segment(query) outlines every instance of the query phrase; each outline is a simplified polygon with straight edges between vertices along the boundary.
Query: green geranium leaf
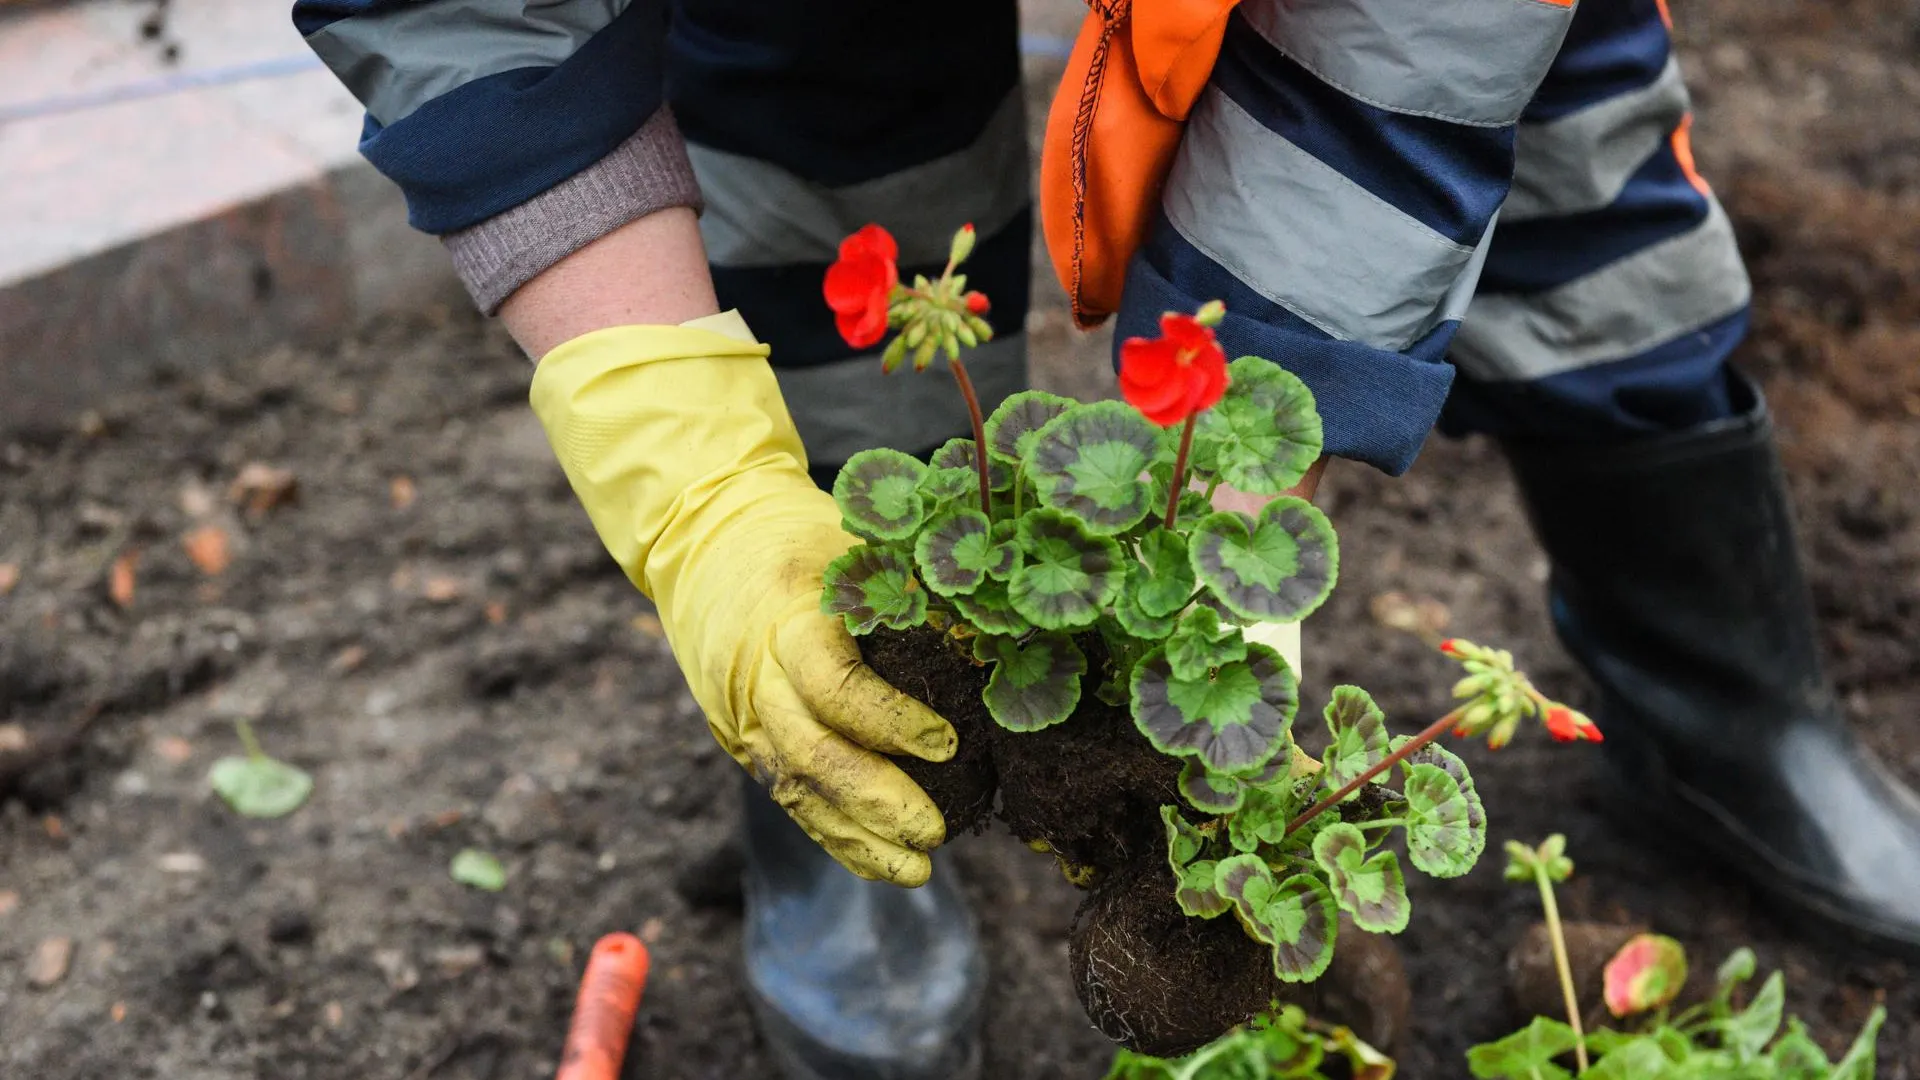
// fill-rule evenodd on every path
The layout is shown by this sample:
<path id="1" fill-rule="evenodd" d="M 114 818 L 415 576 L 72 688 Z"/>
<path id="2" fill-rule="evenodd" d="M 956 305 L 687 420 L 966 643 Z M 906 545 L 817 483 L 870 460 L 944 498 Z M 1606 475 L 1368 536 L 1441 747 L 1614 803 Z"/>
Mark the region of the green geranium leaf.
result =
<path id="1" fill-rule="evenodd" d="M 1043 426 L 1077 403 L 1071 399 L 1042 391 L 1028 390 L 1016 393 L 1005 399 L 985 422 L 984 429 L 990 456 L 1016 466 L 1023 461 Z"/>
<path id="2" fill-rule="evenodd" d="M 956 508 L 937 515 L 920 534 L 915 544 L 915 558 L 927 586 L 944 597 L 972 593 L 990 575 L 1003 578 L 1010 575 L 1018 557 L 1018 549 L 1011 543 L 995 543 L 990 521 L 979 511 L 968 508 Z"/>
<path id="3" fill-rule="evenodd" d="M 1259 644 L 1247 644 L 1247 659 L 1228 663 L 1198 679 L 1181 679 L 1174 676 L 1164 647 L 1156 647 L 1136 665 L 1131 683 L 1132 712 L 1137 726 L 1156 748 L 1171 755 L 1197 757 L 1215 772 L 1248 772 L 1289 751 L 1289 730 L 1297 705 L 1297 685 L 1292 671 L 1274 651 Z"/>
<path id="4" fill-rule="evenodd" d="M 1408 855 L 1416 867 L 1434 877 L 1449 878 L 1463 875 L 1472 869 L 1485 846 L 1485 827 L 1472 827 L 1469 801 L 1458 782 L 1439 766 L 1419 763 L 1408 770 L 1405 785 Z"/>
<path id="5" fill-rule="evenodd" d="M 1129 569 L 1128 584 L 1114 602 L 1113 613 L 1122 630 L 1133 638 L 1145 641 L 1163 641 L 1172 634 L 1177 624 L 1177 617 L 1173 615 L 1155 616 L 1147 613 L 1138 605 L 1138 595 L 1133 586 L 1141 571 L 1137 565 Z"/>
<path id="6" fill-rule="evenodd" d="M 1186 539 L 1179 534 L 1156 526 L 1139 539 L 1140 560 L 1131 588 L 1142 611 L 1155 616 L 1174 616 L 1186 607 L 1197 587 L 1196 577 L 1191 566 Z"/>
<path id="7" fill-rule="evenodd" d="M 1209 608 L 1196 606 L 1181 616 L 1165 647 L 1168 664 L 1174 677 L 1181 680 L 1205 679 L 1210 671 L 1246 657 L 1247 644 L 1239 627 L 1222 624 L 1217 613 Z"/>
<path id="8" fill-rule="evenodd" d="M 1199 759 L 1189 759 L 1184 765 L 1178 781 L 1178 789 L 1189 804 L 1202 811 L 1214 814 L 1228 814 L 1240 809 L 1246 797 L 1248 783 L 1237 776 L 1210 772 Z"/>
<path id="9" fill-rule="evenodd" d="M 1066 720 L 1080 699 L 1081 677 L 1087 670 L 1087 660 L 1079 648 L 1065 634 L 1041 633 L 1021 642 L 1008 637 L 976 636 L 973 648 L 976 659 L 995 662 L 983 698 L 991 714 L 1002 727 L 1019 732 L 1034 732 Z"/>
<path id="10" fill-rule="evenodd" d="M 1207 837 L 1183 817 L 1176 805 L 1162 805 L 1160 813 L 1167 832 L 1169 865 L 1176 872 L 1199 857 L 1205 847 Z"/>
<path id="11" fill-rule="evenodd" d="M 1196 523 L 1190 542 L 1190 560 L 1200 582 L 1229 610 L 1245 619 L 1286 622 L 1300 621 L 1319 607 L 1330 593 L 1337 577 L 1338 551 L 1334 530 L 1322 512 L 1303 499 L 1283 496 L 1267 504 L 1256 518 L 1237 512 L 1214 512 Z"/>
<path id="12" fill-rule="evenodd" d="M 1356 826 L 1342 822 L 1330 825 L 1318 834 L 1313 844 L 1314 858 L 1327 871 L 1332 892 L 1340 908 L 1350 914 L 1359 928 L 1372 933 L 1398 933 L 1405 929 L 1410 917 L 1411 906 L 1396 855 L 1391 851 L 1381 851 L 1368 858 L 1366 837 Z"/>
<path id="13" fill-rule="evenodd" d="M 878 546 L 862 546 L 851 549 L 827 565 L 821 610 L 842 616 L 849 633 L 856 636 L 868 634 L 882 625 L 898 630 L 908 629 L 925 621 L 928 595 L 915 578 L 912 565 L 903 553 Z"/>
<path id="14" fill-rule="evenodd" d="M 909 455 L 892 449 L 877 448 L 860 451 L 849 458 L 836 478 L 833 494 L 851 531 L 870 538 L 884 540 L 909 539 L 924 520 L 927 507 L 919 487 L 927 472 L 927 467 Z"/>
<path id="15" fill-rule="evenodd" d="M 998 562 L 988 568 L 988 576 L 996 581 L 1007 582 L 1018 568 L 1022 559 L 1018 541 L 1018 526 L 1016 520 L 995 520 L 992 526 L 992 540 L 996 549 L 1003 546 L 1011 550 L 1011 561 L 1002 567 Z"/>
<path id="16" fill-rule="evenodd" d="M 1330 789 L 1337 789 L 1383 761 L 1389 755 L 1389 741 L 1384 714 L 1366 691 L 1358 687 L 1344 685 L 1335 688 L 1323 714 L 1332 737 L 1323 757 L 1323 778 Z"/>
<path id="17" fill-rule="evenodd" d="M 988 634 L 1015 636 L 1033 629 L 1033 625 L 1016 610 L 1011 601 L 1007 584 L 990 577 L 974 589 L 972 593 L 954 597 L 953 601 L 961 616 L 975 629 Z"/>
<path id="18" fill-rule="evenodd" d="M 1143 521 L 1151 508 L 1152 487 L 1141 479 L 1163 442 L 1160 431 L 1130 406 L 1114 400 L 1075 406 L 1045 424 L 1023 460 L 1042 503 L 1079 518 L 1091 531 L 1104 535 L 1120 533 Z"/>
<path id="19" fill-rule="evenodd" d="M 1200 415 L 1195 428 L 1193 452 L 1202 469 L 1219 474 L 1229 485 L 1252 494 L 1277 495 L 1299 483 L 1322 451 L 1322 425 L 1311 391 L 1297 377 L 1265 359 L 1244 356 L 1229 364 L 1230 385 L 1221 401 Z"/>
<path id="20" fill-rule="evenodd" d="M 922 492 L 942 500 L 965 499 L 977 502 L 978 480 L 975 442 L 969 437 L 957 437 L 944 444 L 930 456 L 928 474 L 921 486 Z M 995 458 L 989 453 L 989 480 L 991 492 L 1011 491 L 1016 475 L 1012 466 Z"/>
<path id="21" fill-rule="evenodd" d="M 1720 1027 L 1722 1045 L 1744 1059 L 1760 1055 L 1779 1030 L 1784 1010 L 1784 976 L 1776 970 L 1767 978 L 1747 1008 L 1721 1022 Z"/>
<path id="22" fill-rule="evenodd" d="M 1412 753 L 1402 761 L 1403 771 L 1424 763 L 1440 768 L 1458 783 L 1467 802 L 1467 824 L 1469 829 L 1484 836 L 1487 822 L 1484 806 L 1465 761 L 1435 741 Z M 1411 740 L 1412 736 L 1395 736 L 1390 743 L 1390 752 L 1396 752 Z"/>
<path id="23" fill-rule="evenodd" d="M 485 851 L 469 848 L 457 853 L 451 861 L 449 872 L 453 880 L 469 887 L 489 892 L 498 892 L 504 890 L 506 883 L 506 871 L 497 857 Z"/>
<path id="24" fill-rule="evenodd" d="M 1217 597 L 1207 590 L 1202 590 L 1198 598 L 1195 602 L 1195 606 L 1208 608 L 1218 615 L 1223 625 L 1246 627 L 1261 620 L 1246 619 L 1233 612 Z"/>
<path id="25" fill-rule="evenodd" d="M 1468 1053 L 1468 1063 L 1474 1077 L 1480 1080 L 1571 1080 L 1572 1073 L 1554 1063 L 1554 1059 L 1573 1050 L 1580 1040 L 1566 1023 L 1543 1017 L 1536 1017 L 1528 1027 L 1493 1043 L 1472 1047 Z"/>
<path id="26" fill-rule="evenodd" d="M 1255 786 L 1246 789 L 1241 807 L 1227 818 L 1229 841 L 1236 851 L 1252 853 L 1264 845 L 1277 845 L 1287 838 L 1286 829 L 1296 808 L 1283 793 L 1272 788 Z"/>
<path id="27" fill-rule="evenodd" d="M 1313 875 L 1298 874 L 1277 883 L 1269 867 L 1256 855 L 1239 854 L 1220 861 L 1215 872 L 1215 889 L 1234 904 L 1235 914 L 1251 936 L 1272 946 L 1275 977 L 1287 982 L 1309 982 L 1324 973 L 1332 958 L 1338 923 L 1335 902 L 1324 886 Z"/>
<path id="28" fill-rule="evenodd" d="M 1048 629 L 1068 629 L 1092 625 L 1120 590 L 1126 571 L 1120 546 L 1110 538 L 1091 533 L 1080 521 L 1061 512 L 1041 509 L 1028 512 L 1018 523 L 1018 543 L 1023 559 L 1009 580 L 1009 596 L 1016 611 L 1034 625 Z"/>
<path id="29" fill-rule="evenodd" d="M 1769 1060 L 1778 1075 L 1778 1080 L 1828 1080 L 1832 1065 L 1822 1048 L 1809 1037 L 1802 1022 L 1796 1018 L 1788 1020 L 1788 1030 L 1773 1046 L 1769 1053 Z"/>
<path id="30" fill-rule="evenodd" d="M 233 810 L 246 817 L 269 819 L 283 817 L 298 809 L 308 799 L 313 787 L 311 775 L 294 766 L 262 755 L 258 756 L 227 756 L 216 761 L 210 770 L 209 781 L 212 787 Z"/>
<path id="31" fill-rule="evenodd" d="M 1875 1068 L 1877 1038 L 1887 1016 L 1884 1006 L 1876 1005 L 1862 1029 L 1840 1062 L 1835 1065 L 1829 1080 L 1873 1080 Z"/>
<path id="32" fill-rule="evenodd" d="M 1186 915 L 1209 919 L 1225 914 L 1233 908 L 1233 903 L 1221 895 L 1216 888 L 1217 861 L 1212 860 L 1198 860 L 1179 869 L 1176 873 L 1175 901 Z"/>

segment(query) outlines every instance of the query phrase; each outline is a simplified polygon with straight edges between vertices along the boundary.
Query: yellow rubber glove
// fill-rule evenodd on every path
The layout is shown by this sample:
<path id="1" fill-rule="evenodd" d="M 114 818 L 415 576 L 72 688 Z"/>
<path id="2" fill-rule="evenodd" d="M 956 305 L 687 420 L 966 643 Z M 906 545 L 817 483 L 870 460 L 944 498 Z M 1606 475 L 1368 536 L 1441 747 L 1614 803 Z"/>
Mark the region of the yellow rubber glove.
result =
<path id="1" fill-rule="evenodd" d="M 891 687 L 865 666 L 841 622 L 820 612 L 822 569 L 856 541 L 841 529 L 839 508 L 807 475 L 805 455 L 761 346 L 734 312 L 676 326 L 625 326 L 596 331 L 561 344 L 541 360 L 531 388 L 531 402 L 575 491 L 605 545 L 639 590 L 653 599 L 675 656 L 720 745 L 759 780 L 812 838 L 855 874 L 908 886 L 923 884 L 931 871 L 927 852 L 945 841 L 945 824 L 930 798 L 880 753 L 946 761 L 958 746 L 954 730 L 934 712 Z"/>

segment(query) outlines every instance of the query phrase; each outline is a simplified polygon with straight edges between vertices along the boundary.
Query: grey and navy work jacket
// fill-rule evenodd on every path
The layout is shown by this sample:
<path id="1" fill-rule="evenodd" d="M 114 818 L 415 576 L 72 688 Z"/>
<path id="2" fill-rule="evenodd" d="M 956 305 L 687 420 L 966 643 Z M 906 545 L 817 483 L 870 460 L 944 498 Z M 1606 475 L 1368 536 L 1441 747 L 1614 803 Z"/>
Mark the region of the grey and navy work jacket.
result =
<path id="1" fill-rule="evenodd" d="M 1118 334 L 1149 333 L 1158 313 L 1225 299 L 1228 355 L 1267 355 L 1299 373 L 1316 393 L 1331 453 L 1401 472 L 1434 426 L 1565 440 L 1604 440 L 1693 425 L 1729 413 L 1723 361 L 1745 331 L 1749 289 L 1727 218 L 1691 163 L 1688 104 L 1660 0 L 1244 0 L 1233 15 L 1211 82 L 1191 115 L 1150 236 L 1129 268 Z M 488 311 L 541 270 L 620 225 L 667 206 L 698 206 L 719 296 L 772 344 L 784 391 L 815 463 L 829 465 L 870 444 L 926 451 L 967 427 L 944 379 L 882 378 L 836 335 L 819 287 L 840 236 L 876 221 L 899 237 L 904 272 L 939 270 L 954 225 L 971 220 L 983 237 L 970 264 L 972 284 L 992 296 L 997 338 L 969 363 L 983 396 L 994 400 L 1025 385 L 1031 252 L 1028 99 L 1058 67 L 1041 38 L 1023 38 L 1010 0 L 920 4 L 819 0 L 297 0 L 293 18 L 311 46 L 367 107 L 362 152 L 405 192 L 414 226 L 443 237 L 474 298 Z M 1034 332 L 1064 333 L 1065 316 L 1032 322 Z"/>

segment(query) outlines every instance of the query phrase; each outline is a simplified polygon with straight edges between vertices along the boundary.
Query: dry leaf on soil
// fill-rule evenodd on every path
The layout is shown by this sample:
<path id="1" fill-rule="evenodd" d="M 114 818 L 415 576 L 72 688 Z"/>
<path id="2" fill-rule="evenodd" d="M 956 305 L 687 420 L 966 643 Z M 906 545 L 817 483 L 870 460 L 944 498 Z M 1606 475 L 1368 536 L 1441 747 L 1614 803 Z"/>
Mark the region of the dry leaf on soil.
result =
<path id="1" fill-rule="evenodd" d="M 414 480 L 404 475 L 392 477 L 390 484 L 390 499 L 393 509 L 404 511 L 414 503 L 417 497 L 417 492 Z"/>
<path id="2" fill-rule="evenodd" d="M 0 563 L 0 597 L 7 595 L 19 584 L 21 573 L 19 566 L 13 563 Z"/>
<path id="3" fill-rule="evenodd" d="M 297 479 L 292 470 L 254 462 L 243 467 L 230 486 L 228 494 L 229 500 L 238 505 L 243 505 L 250 516 L 258 517 L 277 507 L 295 501 L 298 493 Z"/>
<path id="4" fill-rule="evenodd" d="M 154 744 L 155 753 L 170 764 L 182 764 L 192 756 L 193 750 L 191 745 L 186 739 L 175 736 L 165 736 L 156 740 Z"/>
<path id="5" fill-rule="evenodd" d="M 44 989 L 59 983 L 67 974 L 73 954 L 73 939 L 66 937 L 55 937 L 43 940 L 36 948 L 27 965 L 27 979 L 32 986 Z"/>
<path id="6" fill-rule="evenodd" d="M 189 558 L 202 573 L 210 577 L 222 574 L 230 566 L 231 556 L 229 536 L 225 530 L 217 525 L 205 525 L 191 531 L 183 538 L 182 543 Z"/>
<path id="7" fill-rule="evenodd" d="M 113 602 L 123 609 L 130 608 L 134 600 L 137 574 L 137 566 L 140 556 L 139 551 L 129 551 L 116 558 L 112 564 L 109 573 L 109 595 Z"/>

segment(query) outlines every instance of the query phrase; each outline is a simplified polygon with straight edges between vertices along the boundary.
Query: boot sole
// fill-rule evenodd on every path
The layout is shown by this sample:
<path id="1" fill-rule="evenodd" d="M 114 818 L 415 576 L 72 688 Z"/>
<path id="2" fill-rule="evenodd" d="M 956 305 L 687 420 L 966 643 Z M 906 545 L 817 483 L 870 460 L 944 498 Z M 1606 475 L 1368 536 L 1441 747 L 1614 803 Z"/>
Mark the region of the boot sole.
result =
<path id="1" fill-rule="evenodd" d="M 1629 789 L 1623 779 L 1608 769 L 1607 794 L 1617 819 L 1669 851 L 1704 854 L 1749 885 L 1778 915 L 1809 928 L 1817 939 L 1859 951 L 1893 956 L 1909 962 L 1920 961 L 1920 940 L 1911 929 L 1877 921 L 1836 903 L 1824 892 L 1801 885 L 1797 871 L 1779 862 L 1765 847 L 1753 841 L 1715 802 L 1670 778 L 1639 789 Z M 1750 872 L 1756 863 L 1772 872 L 1764 877 Z M 1676 831 L 1675 822 L 1691 822 Z"/>

